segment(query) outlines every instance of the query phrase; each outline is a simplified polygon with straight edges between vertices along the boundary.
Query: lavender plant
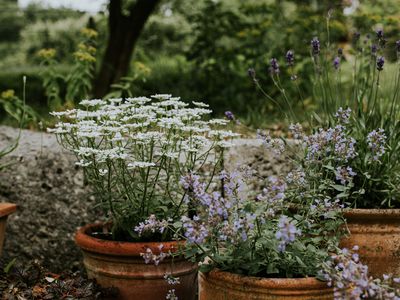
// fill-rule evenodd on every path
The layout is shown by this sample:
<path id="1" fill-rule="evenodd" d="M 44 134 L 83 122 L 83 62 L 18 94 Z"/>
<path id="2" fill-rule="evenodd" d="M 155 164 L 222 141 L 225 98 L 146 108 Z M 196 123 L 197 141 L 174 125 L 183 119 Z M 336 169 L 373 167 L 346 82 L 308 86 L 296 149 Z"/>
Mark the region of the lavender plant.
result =
<path id="1" fill-rule="evenodd" d="M 400 299 L 400 278 L 394 277 L 391 275 L 384 274 L 382 278 L 374 278 L 368 275 L 368 266 L 363 264 L 360 261 L 357 253 L 358 247 L 354 246 L 355 247 L 351 250 L 344 248 L 334 255 L 328 261 L 323 263 L 320 276 L 328 281 L 328 285 L 334 287 L 334 298 L 337 300 L 375 299 L 384 300 L 396 300 Z"/>
<path id="2" fill-rule="evenodd" d="M 211 111 L 205 103 L 192 101 L 192 106 L 170 95 L 154 95 L 151 99 L 146 97 L 102 100 L 84 100 L 79 103 L 84 108 L 51 113 L 62 120 L 49 132 L 55 132 L 60 143 L 66 148 L 74 152 L 78 159 L 77 165 L 82 167 L 88 180 L 95 192 L 98 203 L 113 225 L 113 237 L 116 239 L 164 241 L 172 238 L 172 234 L 165 224 L 177 221 L 184 215 L 193 216 L 195 209 L 194 203 L 186 201 L 187 193 L 180 188 L 180 178 L 189 171 L 198 173 L 205 167 L 210 174 L 203 178 L 209 183 L 221 167 L 224 149 L 231 145 L 230 140 L 238 135 L 229 130 L 223 130 L 229 120 L 208 118 Z"/>
<path id="3" fill-rule="evenodd" d="M 273 58 L 270 63 L 270 73 L 274 83 L 281 92 L 283 99 L 273 99 L 263 90 L 267 98 L 281 107 L 290 122 L 308 121 L 307 126 L 312 133 L 306 142 L 307 146 L 307 159 L 329 171 L 336 182 L 346 182 L 351 186 L 349 192 L 351 206 L 361 208 L 400 208 L 400 196 L 398 187 L 400 183 L 400 128 L 398 124 L 400 88 L 400 41 L 393 44 L 387 42 L 382 29 L 378 29 L 373 36 L 355 33 L 352 49 L 335 48 L 328 41 L 325 45 L 315 36 L 310 42 L 310 58 L 315 70 L 313 94 L 308 96 L 298 88 L 294 99 L 286 92 L 285 83 L 279 72 L 280 65 L 277 59 Z M 289 82 L 299 87 L 298 83 L 302 75 L 295 72 L 295 51 L 289 50 L 284 58 L 291 75 Z M 310 97 L 317 106 L 315 110 L 306 110 L 301 114 L 295 113 L 298 102 L 303 103 Z M 397 54 L 397 63 L 388 66 L 383 51 L 390 46 Z M 263 89 L 252 71 L 252 79 L 261 90 Z M 387 82 L 385 71 L 392 76 L 392 82 Z M 305 119 L 298 116 L 307 116 Z"/>

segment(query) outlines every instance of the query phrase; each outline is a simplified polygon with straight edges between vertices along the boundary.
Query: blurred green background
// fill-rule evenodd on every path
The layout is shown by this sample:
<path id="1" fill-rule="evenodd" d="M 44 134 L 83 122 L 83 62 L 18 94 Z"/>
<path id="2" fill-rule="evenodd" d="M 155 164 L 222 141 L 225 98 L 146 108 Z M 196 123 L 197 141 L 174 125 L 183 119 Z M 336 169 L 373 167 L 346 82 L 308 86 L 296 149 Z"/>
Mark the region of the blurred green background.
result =
<path id="1" fill-rule="evenodd" d="M 326 22 L 329 14 L 330 40 L 345 48 L 351 41 L 352 34 L 356 31 L 366 33 L 383 27 L 390 46 L 400 37 L 400 12 L 398 0 L 332 1 L 221 0 L 161 0 L 147 21 L 134 49 L 125 84 L 133 96 L 147 96 L 157 93 L 169 93 L 190 100 L 201 100 L 209 103 L 217 116 L 230 109 L 245 124 L 260 128 L 278 120 L 277 108 L 256 89 L 247 72 L 250 67 L 255 68 L 257 75 L 265 90 L 272 95 L 278 94 L 268 75 L 268 65 L 270 58 L 275 57 L 284 65 L 284 56 L 287 50 L 294 49 L 296 56 L 295 74 L 303 74 L 299 83 L 306 94 L 311 89 L 310 78 L 312 72 L 309 51 L 311 37 L 318 36 L 322 42 L 327 40 Z M 80 30 L 88 26 L 98 31 L 96 62 L 96 72 L 100 66 L 108 39 L 108 0 L 98 13 L 90 13 L 63 7 L 49 7 L 37 1 L 22 8 L 16 0 L 0 0 L 0 92 L 11 89 L 22 98 L 22 77 L 27 75 L 27 102 L 43 117 L 47 116 L 49 110 L 43 85 L 42 71 L 47 66 L 41 65 L 37 53 L 44 48 L 56 49 L 57 72 L 64 75 L 71 72 L 74 62 L 73 55 L 80 42 Z M 396 57 L 395 51 L 388 47 L 387 56 L 393 62 Z M 290 74 L 282 69 L 281 80 L 290 80 Z M 4 112 L 0 112 L 3 124 L 11 122 Z M 124 0 L 127 7 L 135 4 L 136 0 Z"/>

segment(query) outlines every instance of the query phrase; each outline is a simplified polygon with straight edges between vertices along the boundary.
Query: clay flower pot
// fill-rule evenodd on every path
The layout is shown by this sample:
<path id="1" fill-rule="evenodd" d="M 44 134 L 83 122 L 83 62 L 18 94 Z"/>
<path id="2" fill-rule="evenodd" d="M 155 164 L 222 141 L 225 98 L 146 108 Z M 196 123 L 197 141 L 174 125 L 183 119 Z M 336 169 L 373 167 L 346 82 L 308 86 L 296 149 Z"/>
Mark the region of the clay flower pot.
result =
<path id="1" fill-rule="evenodd" d="M 175 289 L 175 293 L 179 299 L 195 300 L 197 281 L 197 265 L 190 262 L 181 257 L 167 258 L 156 266 L 154 263 L 145 264 L 143 257 L 139 254 L 146 252 L 149 247 L 155 255 L 160 253 L 159 246 L 163 244 L 163 252 L 176 251 L 179 246 L 179 242 L 174 241 L 170 242 L 156 243 L 137 243 L 112 241 L 95 238 L 89 235 L 91 233 L 102 227 L 102 224 L 92 224 L 83 227 L 78 230 L 75 236 L 76 243 L 82 250 L 84 259 L 83 260 L 89 278 L 94 278 L 102 287 L 117 287 L 119 290 L 119 299 L 127 299 L 132 300 L 137 299 L 156 300 L 165 299 L 169 289 Z M 164 276 L 167 273 L 180 278 L 180 284 L 171 286 L 165 281 Z"/>
<path id="2" fill-rule="evenodd" d="M 1 255 L 3 247 L 3 245 L 5 237 L 6 224 L 8 216 L 9 215 L 15 211 L 17 207 L 15 204 L 7 203 L 0 203 L 0 255 Z"/>
<path id="3" fill-rule="evenodd" d="M 377 277 L 382 277 L 382 275 L 392 273 L 397 276 L 400 276 L 400 209 L 353 209 L 343 212 L 347 221 L 347 225 L 351 235 L 341 241 L 341 247 L 345 247 L 350 249 L 355 245 L 359 245 L 359 253 L 361 262 L 368 265 L 370 275 Z"/>
<path id="4" fill-rule="evenodd" d="M 333 300 L 333 289 L 328 287 L 326 283 L 313 278 L 293 278 L 289 279 L 281 278 L 261 278 L 248 276 L 244 276 L 218 270 L 214 270 L 208 273 L 203 273 L 199 272 L 199 300 L 256 300 L 324 300 Z"/>

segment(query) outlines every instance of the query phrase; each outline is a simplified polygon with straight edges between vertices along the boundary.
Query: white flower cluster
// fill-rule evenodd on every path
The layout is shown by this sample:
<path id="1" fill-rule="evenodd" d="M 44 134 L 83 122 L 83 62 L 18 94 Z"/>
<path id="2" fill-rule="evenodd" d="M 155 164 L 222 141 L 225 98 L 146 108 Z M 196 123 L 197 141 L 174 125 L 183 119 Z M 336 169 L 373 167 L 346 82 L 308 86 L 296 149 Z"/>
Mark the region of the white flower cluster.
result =
<path id="1" fill-rule="evenodd" d="M 56 133 L 62 145 L 71 150 L 77 155 L 78 165 L 84 167 L 93 178 L 92 182 L 99 185 L 99 189 L 109 189 L 103 194 L 120 193 L 120 199 L 141 199 L 157 196 L 157 188 L 167 195 L 165 188 L 173 189 L 177 186 L 170 181 L 174 179 L 178 179 L 189 170 L 197 171 L 199 167 L 207 163 L 216 163 L 222 149 L 231 146 L 231 139 L 239 135 L 230 131 L 224 130 L 227 120 L 210 118 L 211 111 L 207 104 L 192 101 L 192 105 L 170 95 L 159 94 L 150 98 L 144 97 L 103 100 L 98 99 L 81 101 L 82 109 L 74 109 L 61 112 L 55 112 L 51 113 L 61 121 L 47 131 Z M 107 180 L 114 180 L 105 184 Z"/>

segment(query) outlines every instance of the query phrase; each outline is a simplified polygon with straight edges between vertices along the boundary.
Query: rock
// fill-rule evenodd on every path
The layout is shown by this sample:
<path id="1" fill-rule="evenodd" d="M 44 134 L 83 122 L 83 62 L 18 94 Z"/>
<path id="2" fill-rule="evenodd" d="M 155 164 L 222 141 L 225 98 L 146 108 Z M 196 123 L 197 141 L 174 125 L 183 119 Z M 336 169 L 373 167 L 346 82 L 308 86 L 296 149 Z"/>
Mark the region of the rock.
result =
<path id="1" fill-rule="evenodd" d="M 19 206 L 16 213 L 10 216 L 7 228 L 6 239 L 3 256 L 6 261 L 16 257 L 17 261 L 26 262 L 37 257 L 47 267 L 56 272 L 79 267 L 81 255 L 73 240 L 73 234 L 78 226 L 97 220 L 98 213 L 93 210 L 94 198 L 90 196 L 90 189 L 83 184 L 83 175 L 82 170 L 76 169 L 74 163 L 74 156 L 59 146 L 54 135 L 43 133 L 23 130 L 18 148 L 4 158 L 1 162 L 14 162 L 11 166 L 0 172 L 0 193 L 1 201 L 13 202 Z M 0 126 L 0 150 L 9 145 L 18 134 L 18 129 Z"/>

